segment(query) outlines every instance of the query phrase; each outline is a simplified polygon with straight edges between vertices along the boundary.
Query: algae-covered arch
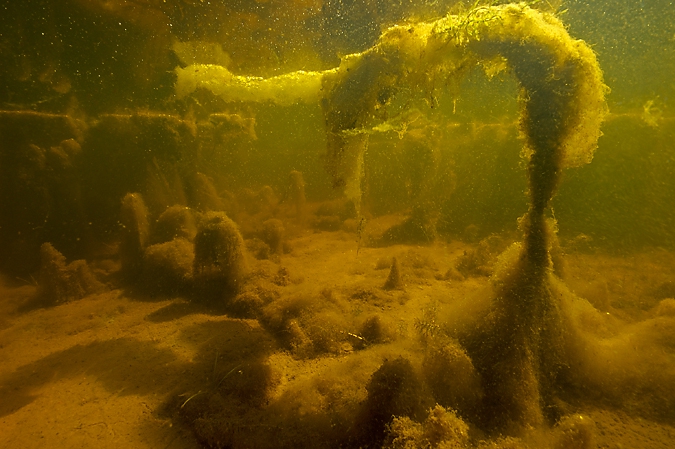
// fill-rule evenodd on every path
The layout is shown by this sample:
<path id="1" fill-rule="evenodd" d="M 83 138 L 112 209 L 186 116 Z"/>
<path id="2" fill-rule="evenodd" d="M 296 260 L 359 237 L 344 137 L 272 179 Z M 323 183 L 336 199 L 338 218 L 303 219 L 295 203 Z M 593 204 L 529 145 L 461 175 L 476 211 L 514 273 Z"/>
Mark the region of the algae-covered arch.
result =
<path id="1" fill-rule="evenodd" d="M 498 272 L 494 277 L 494 296 L 491 310 L 471 336 L 467 336 L 464 343 L 475 362 L 486 389 L 485 407 L 492 415 L 484 425 L 514 434 L 542 424 L 553 407 L 557 379 L 567 364 L 565 351 L 567 322 L 565 296 L 553 276 L 550 250 L 555 224 L 545 218 L 545 212 L 557 188 L 562 170 L 590 162 L 597 146 L 601 124 L 607 112 L 602 74 L 593 51 L 582 41 L 573 39 L 558 19 L 522 4 L 480 6 L 458 15 L 448 15 L 434 22 L 400 25 L 386 30 L 374 46 L 362 52 L 343 57 L 339 67 L 321 72 L 296 72 L 270 78 L 238 76 L 221 66 L 199 64 L 177 69 L 176 95 L 183 97 L 202 87 L 229 102 L 273 102 L 281 105 L 302 102 L 320 102 L 324 113 L 327 136 L 327 168 L 336 186 L 342 187 L 359 211 L 364 154 L 370 131 L 378 125 L 378 113 L 402 88 L 428 95 L 462 78 L 469 69 L 481 63 L 490 74 L 507 68 L 519 82 L 520 129 L 524 143 L 523 156 L 527 162 L 530 208 L 519 224 L 524 232 L 524 242 L 513 247 L 502 256 Z"/>
<path id="2" fill-rule="evenodd" d="M 328 167 L 336 185 L 346 186 L 347 194 L 358 201 L 359 154 L 369 133 L 363 132 L 377 124 L 377 112 L 403 87 L 427 94 L 463 77 L 469 69 L 480 63 L 491 74 L 509 67 L 522 86 L 520 127 L 526 142 L 524 155 L 538 165 L 545 164 L 541 157 L 555 165 L 556 170 L 537 177 L 549 179 L 545 193 L 543 180 L 533 180 L 542 185 L 541 194 L 536 194 L 539 207 L 550 198 L 557 182 L 560 169 L 590 162 L 600 134 L 600 125 L 607 111 L 604 96 L 606 88 L 593 51 L 582 41 L 571 38 L 562 23 L 550 14 L 542 13 L 523 4 L 478 7 L 459 15 L 449 15 L 434 22 L 395 26 L 384 32 L 377 44 L 363 52 L 344 56 L 339 67 L 323 71 L 299 71 L 269 78 L 235 75 L 224 66 L 209 64 L 194 64 L 177 70 L 176 94 L 181 99 L 201 87 L 229 102 L 271 102 L 285 106 L 299 102 L 322 103 L 329 137 Z M 544 147 L 553 149 L 546 155 L 532 156 Z M 541 190 L 534 186 L 533 193 Z"/>

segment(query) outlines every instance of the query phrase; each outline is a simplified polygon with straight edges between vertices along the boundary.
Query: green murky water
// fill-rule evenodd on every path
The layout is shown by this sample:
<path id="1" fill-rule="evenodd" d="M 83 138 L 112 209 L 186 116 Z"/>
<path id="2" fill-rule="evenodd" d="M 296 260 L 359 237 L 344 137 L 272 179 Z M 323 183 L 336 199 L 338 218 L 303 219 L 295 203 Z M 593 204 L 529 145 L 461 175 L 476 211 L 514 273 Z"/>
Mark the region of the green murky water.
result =
<path id="1" fill-rule="evenodd" d="M 509 16 L 503 2 L 302 0 L 32 0 L 0 3 L 0 298 L 0 350 L 8 364 L 0 373 L 5 446 L 38 447 L 43 437 L 56 447 L 92 446 L 94 439 L 108 446 L 255 447 L 521 448 L 672 447 L 675 410 L 675 118 L 675 3 L 668 0 L 534 1 Z M 607 110 L 592 162 L 563 170 L 562 136 L 585 127 L 599 107 L 575 104 L 588 80 L 566 34 L 592 48 L 604 77 Z M 538 222 L 530 207 L 531 179 L 540 168 L 561 177 L 542 216 L 555 220 L 557 232 Z M 75 397 L 105 397 L 110 407 L 88 412 L 101 432 L 59 437 L 85 425 L 63 392 L 67 386 Z M 528 154 L 554 147 L 553 165 L 535 165 Z M 27 422 L 50 420 L 50 410 L 74 420 L 51 421 L 38 436 Z M 98 380 L 89 390 L 72 386 L 87 375 Z M 545 262 L 533 262 L 537 238 L 541 238 Z M 551 95 L 550 108 L 535 106 L 542 91 Z M 142 376 L 135 388 L 129 380 L 143 369 L 158 381 Z M 146 404 L 152 419 L 143 422 L 140 404 Z M 150 361 L 122 368 L 126 358 Z"/>

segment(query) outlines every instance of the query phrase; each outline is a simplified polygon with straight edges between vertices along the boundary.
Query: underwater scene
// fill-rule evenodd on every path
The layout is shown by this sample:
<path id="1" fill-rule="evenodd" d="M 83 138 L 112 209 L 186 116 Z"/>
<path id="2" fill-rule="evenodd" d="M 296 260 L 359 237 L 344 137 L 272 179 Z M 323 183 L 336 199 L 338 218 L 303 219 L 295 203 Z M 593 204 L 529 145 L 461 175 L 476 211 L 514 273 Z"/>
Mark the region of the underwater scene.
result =
<path id="1" fill-rule="evenodd" d="M 463 449 L 666 449 L 675 447 L 675 3 L 671 0 L 535 0 L 517 3 L 484 0 L 4 0 L 0 10 L 0 448 Z"/>

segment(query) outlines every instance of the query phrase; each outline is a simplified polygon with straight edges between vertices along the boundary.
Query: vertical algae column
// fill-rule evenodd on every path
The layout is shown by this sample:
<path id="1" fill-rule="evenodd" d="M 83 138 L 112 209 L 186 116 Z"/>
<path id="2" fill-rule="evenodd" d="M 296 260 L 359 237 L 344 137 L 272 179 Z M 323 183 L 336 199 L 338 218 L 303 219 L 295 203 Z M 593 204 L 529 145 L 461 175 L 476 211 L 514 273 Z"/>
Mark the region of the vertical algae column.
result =
<path id="1" fill-rule="evenodd" d="M 525 241 L 502 257 L 502 267 L 494 277 L 495 296 L 492 311 L 484 322 L 481 330 L 468 345 L 483 379 L 486 390 L 486 420 L 490 425 L 510 433 L 519 433 L 531 426 L 541 425 L 546 418 L 555 419 L 558 413 L 554 406 L 556 379 L 565 368 L 565 327 L 564 306 L 550 283 L 552 268 L 550 249 L 555 230 L 555 221 L 546 219 L 545 213 L 558 185 L 562 169 L 590 162 L 600 134 L 600 125 L 606 113 L 604 98 L 605 87 L 594 53 L 582 42 L 571 39 L 560 22 L 548 15 L 536 14 L 531 10 L 515 7 L 507 7 L 496 14 L 487 10 L 477 16 L 477 38 L 468 45 L 479 58 L 492 58 L 498 55 L 505 58 L 521 86 L 521 108 L 520 127 L 525 143 L 524 155 L 527 159 L 530 207 L 520 223 Z"/>
<path id="2" fill-rule="evenodd" d="M 509 68 L 520 84 L 520 128 L 525 144 L 523 156 L 527 161 L 530 207 L 520 222 L 525 243 L 515 245 L 501 257 L 500 268 L 494 278 L 494 296 L 491 310 L 477 331 L 465 343 L 482 377 L 486 394 L 482 419 L 484 426 L 516 435 L 544 423 L 546 417 L 555 418 L 554 401 L 556 380 L 565 365 L 564 344 L 565 314 L 561 311 L 564 307 L 554 293 L 552 267 L 549 251 L 555 223 L 544 216 L 558 185 L 562 169 L 591 162 L 607 107 L 604 98 L 606 88 L 594 54 L 584 42 L 570 38 L 560 20 L 517 3 L 512 5 L 478 7 L 460 15 L 450 15 L 431 23 L 419 23 L 393 27 L 384 32 L 377 44 L 364 52 L 344 57 L 338 68 L 322 72 L 297 72 L 268 79 L 238 76 L 219 66 L 196 65 L 177 70 L 176 92 L 181 98 L 201 86 L 228 101 L 268 101 L 280 104 L 321 101 L 328 135 L 327 168 L 335 185 L 341 187 L 360 211 L 363 158 L 369 134 L 383 128 L 387 105 L 405 87 L 407 92 L 419 92 L 433 98 L 435 90 L 457 82 L 473 66 L 481 63 L 490 74 Z"/>

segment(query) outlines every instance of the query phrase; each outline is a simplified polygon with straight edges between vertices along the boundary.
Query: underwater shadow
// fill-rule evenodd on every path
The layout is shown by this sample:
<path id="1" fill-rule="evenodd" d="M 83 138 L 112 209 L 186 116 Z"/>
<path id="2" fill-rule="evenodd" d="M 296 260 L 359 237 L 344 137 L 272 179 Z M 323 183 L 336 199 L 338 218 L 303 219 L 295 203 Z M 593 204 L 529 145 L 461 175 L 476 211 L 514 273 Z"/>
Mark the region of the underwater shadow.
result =
<path id="1" fill-rule="evenodd" d="M 202 313 L 207 313 L 204 307 L 193 302 L 177 300 L 149 314 L 145 318 L 145 320 L 155 323 L 161 323 L 176 320 L 190 315 Z"/>
<path id="2" fill-rule="evenodd" d="M 151 393 L 167 393 L 175 388 L 175 383 L 171 380 L 185 376 L 191 366 L 178 360 L 176 356 L 170 349 L 160 348 L 155 343 L 139 341 L 131 338 L 122 338 L 108 341 L 99 341 L 86 345 L 77 345 L 65 350 L 51 354 L 41 359 L 23 366 L 15 371 L 0 378 L 0 398 L 0 416 L 5 416 L 15 412 L 29 404 L 40 395 L 40 388 L 50 383 L 80 375 L 91 376 L 101 383 L 106 390 L 117 395 L 141 395 Z"/>
<path id="3" fill-rule="evenodd" d="M 34 284 L 18 284 L 13 280 L 0 274 L 0 330 L 5 328 L 11 326 L 11 317 L 15 315 L 24 313 L 24 309 L 26 308 L 26 304 L 30 302 L 35 295 L 36 287 Z"/>
<path id="4" fill-rule="evenodd" d="M 206 302 L 187 299 L 183 297 L 176 297 L 173 302 L 147 315 L 144 320 L 156 323 L 166 322 L 176 320 L 190 315 L 199 314 L 214 316 L 223 316 L 227 315 L 234 318 L 238 318 L 228 305 L 229 297 L 219 302 Z"/>
<path id="5" fill-rule="evenodd" d="M 29 296 L 15 309 L 18 314 L 24 314 L 41 309 L 51 309 L 66 304 L 87 300 L 110 292 L 116 290 L 113 288 L 106 288 L 106 290 L 89 294 L 83 297 L 70 299 L 62 302 L 56 303 L 48 301 L 45 297 L 40 294 L 39 287 L 35 287 L 35 291 Z"/>
<path id="6" fill-rule="evenodd" d="M 35 310 L 41 309 L 45 309 L 53 307 L 54 305 L 45 304 L 37 294 L 33 294 L 32 296 L 27 299 L 18 306 L 16 310 L 18 314 L 23 314 L 31 312 Z"/>
<path id="7" fill-rule="evenodd" d="M 195 365 L 208 366 L 215 374 L 227 364 L 242 363 L 249 359 L 258 359 L 266 357 L 278 349 L 278 344 L 268 331 L 263 328 L 255 320 L 227 319 L 222 321 L 209 321 L 185 327 L 181 330 L 178 338 L 182 342 L 195 348 L 197 353 L 192 360 Z"/>
<path id="8" fill-rule="evenodd" d="M 74 346 L 47 356 L 0 377 L 0 416 L 6 416 L 19 410 L 39 398 L 41 388 L 60 380 L 81 376 L 91 377 L 102 385 L 107 391 L 116 396 L 181 393 L 193 391 L 195 385 L 201 385 L 238 366 L 246 368 L 255 364 L 253 360 L 263 360 L 276 348 L 274 340 L 261 328 L 251 322 L 227 319 L 196 324 L 181 330 L 178 338 L 183 345 L 193 348 L 198 353 L 190 362 L 182 361 L 171 349 L 160 347 L 157 343 L 137 340 L 129 337 Z"/>
<path id="9" fill-rule="evenodd" d="M 124 296 L 134 301 L 151 303 L 164 301 L 173 299 L 185 298 L 187 291 L 177 290 L 164 289 L 160 291 L 156 291 L 144 286 L 125 283 L 120 283 L 119 285 L 123 292 Z"/>

